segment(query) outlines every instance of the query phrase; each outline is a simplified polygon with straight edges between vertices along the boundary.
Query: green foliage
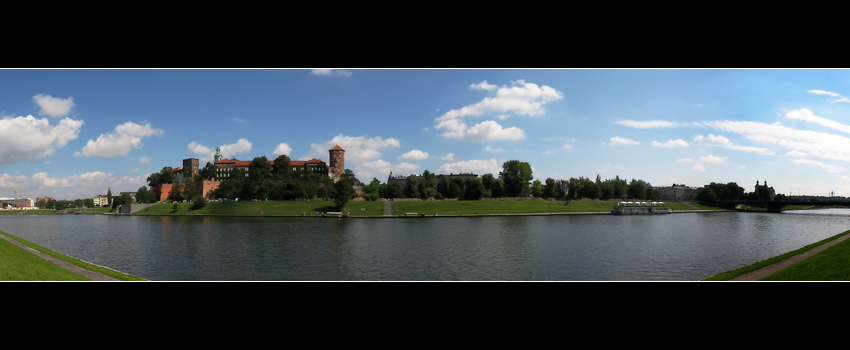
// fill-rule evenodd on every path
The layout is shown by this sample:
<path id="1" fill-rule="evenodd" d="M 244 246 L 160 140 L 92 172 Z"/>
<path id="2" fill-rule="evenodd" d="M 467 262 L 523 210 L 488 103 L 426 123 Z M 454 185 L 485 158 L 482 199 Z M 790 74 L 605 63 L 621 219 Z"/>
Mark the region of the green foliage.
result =
<path id="1" fill-rule="evenodd" d="M 348 201 L 356 196 L 351 184 L 345 177 L 341 177 L 333 186 L 335 192 L 332 198 L 337 208 L 341 210 Z"/>
<path id="2" fill-rule="evenodd" d="M 206 206 L 206 200 L 201 196 L 196 196 L 194 200 L 193 199 L 193 204 L 192 209 L 195 210 L 200 209 Z"/>
<path id="3" fill-rule="evenodd" d="M 529 163 L 516 160 L 511 160 L 503 163 L 503 170 L 499 172 L 499 176 L 504 182 L 504 188 L 508 197 L 516 197 L 520 195 L 522 191 L 528 188 L 528 184 L 533 180 L 532 170 Z"/>

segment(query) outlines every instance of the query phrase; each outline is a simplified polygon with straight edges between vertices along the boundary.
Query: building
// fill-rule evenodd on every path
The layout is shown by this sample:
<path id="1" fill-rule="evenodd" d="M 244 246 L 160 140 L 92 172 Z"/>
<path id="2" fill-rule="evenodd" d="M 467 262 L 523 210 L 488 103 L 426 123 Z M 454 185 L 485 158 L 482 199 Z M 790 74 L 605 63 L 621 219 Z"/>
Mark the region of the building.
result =
<path id="1" fill-rule="evenodd" d="M 129 195 L 131 199 L 131 203 L 124 203 L 122 204 L 127 204 L 136 203 L 136 197 L 135 199 L 136 193 L 137 192 L 120 192 L 119 195 L 119 197 L 123 196 L 125 193 Z"/>
<path id="2" fill-rule="evenodd" d="M 699 190 L 699 188 L 687 186 L 682 184 L 673 184 L 672 186 L 664 187 L 653 187 L 660 192 L 661 196 L 661 200 L 666 201 L 688 201 L 692 199 L 696 195 Z"/>
<path id="3" fill-rule="evenodd" d="M 110 206 L 111 204 L 108 199 L 109 198 L 105 195 L 97 195 L 92 198 L 93 200 L 93 205 L 99 207 Z"/>
<path id="4" fill-rule="evenodd" d="M 335 182 L 344 174 L 344 149 L 336 145 L 329 150 L 330 166 L 324 160 L 315 158 L 308 160 L 290 160 L 292 170 L 296 172 L 301 171 L 313 172 L 326 176 L 332 177 Z M 247 161 L 231 160 L 223 157 L 220 151 L 220 147 L 217 147 L 215 157 L 215 181 L 221 181 L 229 178 L 232 170 L 239 168 L 243 169 L 247 175 L 251 161 Z M 276 165 L 272 159 L 269 163 L 273 170 Z M 184 169 L 187 163 L 184 159 Z"/>
<path id="5" fill-rule="evenodd" d="M 26 210 L 33 209 L 37 209 L 37 208 L 33 199 L 31 198 L 28 198 L 17 201 L 16 202 L 16 207 L 19 209 Z"/>
<path id="6" fill-rule="evenodd" d="M 173 169 L 175 176 L 175 182 L 178 183 L 185 179 L 191 179 L 200 173 L 199 166 L 199 160 L 195 158 L 188 158 L 183 160 L 183 166 Z"/>

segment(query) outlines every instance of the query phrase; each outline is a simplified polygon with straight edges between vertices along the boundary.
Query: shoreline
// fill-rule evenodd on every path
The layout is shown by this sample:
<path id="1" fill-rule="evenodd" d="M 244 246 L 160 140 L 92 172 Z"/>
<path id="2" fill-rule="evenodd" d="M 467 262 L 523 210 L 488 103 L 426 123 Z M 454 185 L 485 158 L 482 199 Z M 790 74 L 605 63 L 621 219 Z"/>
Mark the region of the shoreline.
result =
<path id="1" fill-rule="evenodd" d="M 321 215 L 307 215 L 263 214 L 259 215 L 253 214 L 208 214 L 200 213 L 188 214 L 184 213 L 172 214 L 148 214 L 104 213 L 104 215 L 117 216 L 160 216 L 193 217 L 279 217 L 300 218 L 347 218 L 351 219 L 364 218 L 405 218 L 412 219 L 450 217 L 486 217 L 509 216 L 551 216 L 574 215 L 612 215 L 610 212 L 566 212 L 544 213 L 495 213 L 469 214 L 405 215 L 349 215 L 345 217 L 339 214 Z M 686 213 L 736 212 L 738 210 L 674 210 L 671 214 Z M 623 216 L 621 215 L 614 215 L 612 216 Z"/>

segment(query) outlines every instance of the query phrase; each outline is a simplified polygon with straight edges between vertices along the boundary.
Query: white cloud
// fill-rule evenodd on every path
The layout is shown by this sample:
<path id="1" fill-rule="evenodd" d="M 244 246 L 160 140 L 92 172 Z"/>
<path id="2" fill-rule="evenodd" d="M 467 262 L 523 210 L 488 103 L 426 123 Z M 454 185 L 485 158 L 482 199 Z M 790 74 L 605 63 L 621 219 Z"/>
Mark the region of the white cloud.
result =
<path id="1" fill-rule="evenodd" d="M 834 97 L 840 97 L 837 99 L 831 101 L 833 102 L 850 102 L 850 98 L 848 98 L 837 93 L 827 91 L 819 90 L 809 90 L 808 92 L 817 94 L 833 96 Z"/>
<path id="2" fill-rule="evenodd" d="M 474 90 L 482 90 L 491 91 L 497 89 L 498 87 L 497 85 L 489 84 L 488 84 L 486 80 L 479 83 L 470 85 L 470 88 Z"/>
<path id="3" fill-rule="evenodd" d="M 786 156 L 791 157 L 805 157 L 806 155 L 805 153 L 797 151 L 798 150 L 793 150 L 786 153 Z"/>
<path id="4" fill-rule="evenodd" d="M 812 111 L 808 109 L 804 108 L 803 109 L 793 110 L 786 113 L 786 117 L 797 120 L 802 120 L 814 123 L 822 126 L 840 131 L 846 133 L 850 133 L 850 126 L 846 125 L 824 118 L 814 115 Z"/>
<path id="5" fill-rule="evenodd" d="M 673 122 L 662 120 L 641 121 L 627 120 L 619 120 L 614 123 L 617 124 L 633 128 L 645 129 L 654 128 L 666 128 L 688 126 L 688 123 L 683 123 Z"/>
<path id="6" fill-rule="evenodd" d="M 491 148 L 489 145 L 485 147 L 485 151 L 488 152 L 501 152 L 504 150 L 501 148 L 494 148 L 496 149 Z"/>
<path id="7" fill-rule="evenodd" d="M 219 147 L 224 158 L 232 158 L 238 154 L 242 154 L 249 153 L 252 149 L 252 143 L 242 137 L 235 143 L 217 146 Z M 202 145 L 195 141 L 191 141 L 187 147 L 193 156 L 197 156 L 200 164 L 203 164 L 214 161 L 215 149 Z"/>
<path id="8" fill-rule="evenodd" d="M 33 100 L 38 104 L 41 109 L 38 115 L 47 115 L 51 117 L 62 117 L 68 115 L 75 104 L 72 97 L 65 99 L 59 98 L 55 98 L 49 95 L 41 94 L 33 96 Z"/>
<path id="9" fill-rule="evenodd" d="M 77 138 L 84 122 L 65 118 L 60 121 L 54 127 L 46 118 L 38 119 L 30 116 L 12 118 L 6 117 L 0 120 L 0 164 L 8 164 L 18 162 L 34 162 L 54 153 L 57 149 L 65 146 L 68 142 Z"/>
<path id="10" fill-rule="evenodd" d="M 402 163 L 395 165 L 381 159 L 372 161 L 359 163 L 355 164 L 354 168 L 357 176 L 361 181 L 368 183 L 370 178 L 377 178 L 382 180 L 385 177 L 389 176 L 390 172 L 392 172 L 394 176 L 399 175 L 411 174 L 412 173 L 419 168 L 419 165 L 407 163 Z"/>
<path id="11" fill-rule="evenodd" d="M 757 122 L 741 121 L 716 121 L 703 123 L 705 126 L 723 131 L 737 133 L 752 141 L 776 145 L 823 158 L 850 162 L 850 150 L 847 146 L 850 142 L 850 138 L 828 133 L 788 128 L 778 123 L 769 124 Z"/>
<path id="12" fill-rule="evenodd" d="M 138 162 L 142 164 L 148 164 L 153 160 L 151 159 L 153 158 L 144 156 L 139 158 Z"/>
<path id="13" fill-rule="evenodd" d="M 474 141 L 509 140 L 514 140 L 521 139 L 525 137 L 524 131 L 515 127 L 504 128 L 496 122 L 492 120 L 485 121 L 470 127 L 464 123 L 456 119 L 450 119 L 440 122 L 435 128 L 442 129 L 448 130 L 441 135 L 450 138 L 455 138 Z"/>
<path id="14" fill-rule="evenodd" d="M 803 159 L 795 159 L 791 161 L 795 162 L 794 163 L 811 165 L 815 165 L 820 167 L 828 172 L 833 173 L 839 173 L 845 170 L 843 167 L 824 163 L 822 162 Z"/>
<path id="15" fill-rule="evenodd" d="M 683 140 L 679 139 L 675 140 L 670 140 L 663 144 L 656 141 L 652 141 L 652 146 L 661 147 L 671 148 L 684 147 L 688 147 L 689 145 L 688 143 Z"/>
<path id="16" fill-rule="evenodd" d="M 494 158 L 489 160 L 480 160 L 460 161 L 453 163 L 446 163 L 439 167 L 435 172 L 435 174 L 447 174 L 470 173 L 482 174 L 487 173 L 498 173 L 501 167 Z"/>
<path id="17" fill-rule="evenodd" d="M 272 153 L 273 156 L 277 156 L 284 155 L 288 156 L 290 155 L 292 151 L 292 147 L 291 147 L 286 143 L 280 143 L 275 149 Z"/>
<path id="18" fill-rule="evenodd" d="M 677 163 L 682 162 L 693 162 L 694 160 L 690 158 L 684 158 L 676 160 Z"/>
<path id="19" fill-rule="evenodd" d="M 363 162 L 379 158 L 384 154 L 380 152 L 387 148 L 393 148 L 400 147 L 400 141 L 393 138 L 384 139 L 380 137 L 375 137 L 369 138 L 365 136 L 361 136 L 353 137 L 340 134 L 329 141 L 322 143 L 315 143 L 311 144 L 309 154 L 307 158 L 314 158 L 325 159 L 329 155 L 328 150 L 338 145 L 345 150 L 345 157 L 346 165 L 353 163 Z"/>
<path id="20" fill-rule="evenodd" d="M 449 153 L 445 156 L 441 157 L 442 160 L 453 161 L 454 159 L 454 153 Z"/>
<path id="21" fill-rule="evenodd" d="M 701 160 L 707 163 L 720 163 L 726 160 L 728 158 L 726 157 L 719 157 L 711 155 L 707 155 L 707 156 L 700 157 Z"/>
<path id="22" fill-rule="evenodd" d="M 243 123 L 241 122 L 245 122 L 245 120 L 237 117 L 230 118 L 233 120 L 233 121 Z"/>
<path id="23" fill-rule="evenodd" d="M 76 174 L 65 177 L 50 176 L 45 172 L 40 172 L 31 176 L 2 174 L 0 178 L 0 187 L 9 187 L 20 188 L 22 192 L 31 193 L 38 193 L 38 197 L 49 196 L 59 199 L 79 199 L 90 198 L 98 194 L 105 194 L 110 187 L 115 195 L 120 191 L 134 191 L 142 186 L 146 186 L 147 174 L 134 177 L 124 176 L 119 178 L 111 173 L 106 173 L 99 171 L 94 171 L 82 174 Z"/>
<path id="24" fill-rule="evenodd" d="M 699 164 L 696 164 L 690 169 L 702 172 L 703 172 L 707 171 Z"/>
<path id="25" fill-rule="evenodd" d="M 212 158 L 213 150 L 210 148 L 202 145 L 195 141 L 191 141 L 187 147 L 190 152 L 193 156 L 196 155 L 204 155 L 200 158 L 214 159 Z"/>
<path id="26" fill-rule="evenodd" d="M 82 150 L 81 155 L 89 157 L 97 157 L 107 159 L 111 159 L 118 156 L 126 156 L 132 148 L 139 149 L 143 147 L 141 140 L 142 138 L 154 136 L 162 136 L 164 130 L 152 128 L 148 122 L 143 125 L 139 125 L 132 122 L 127 122 L 116 127 L 112 133 L 102 134 L 95 140 L 89 140 Z"/>
<path id="27" fill-rule="evenodd" d="M 438 122 L 451 119 L 455 119 L 470 116 L 477 116 L 494 113 L 498 114 L 513 113 L 521 115 L 539 115 L 545 113 L 543 106 L 550 102 L 563 98 L 562 93 L 548 86 L 541 86 L 531 83 L 527 83 L 523 80 L 513 81 L 513 87 L 503 86 L 497 89 L 486 81 L 469 86 L 475 90 L 496 91 L 496 96 L 488 97 L 479 102 L 465 106 L 459 109 L 452 109 L 436 119 Z"/>
<path id="28" fill-rule="evenodd" d="M 349 77 L 353 74 L 351 72 L 346 70 L 326 69 L 312 69 L 310 74 L 323 76 L 344 77 Z"/>
<path id="29" fill-rule="evenodd" d="M 566 145 L 562 146 L 562 149 L 567 150 L 571 150 L 573 147 L 569 144 L 564 144 Z"/>
<path id="30" fill-rule="evenodd" d="M 610 139 L 610 144 L 613 145 L 621 145 L 619 144 L 628 145 L 636 145 L 640 144 L 640 142 L 625 138 L 617 137 L 615 136 Z"/>
<path id="31" fill-rule="evenodd" d="M 807 92 L 818 94 L 823 94 L 833 96 L 841 96 L 837 93 L 831 92 L 819 90 L 810 90 Z"/>
<path id="32" fill-rule="evenodd" d="M 424 152 L 419 150 L 412 150 L 408 152 L 398 157 L 396 157 L 400 160 L 420 160 L 427 159 L 430 155 L 426 152 Z"/>
<path id="33" fill-rule="evenodd" d="M 715 145 L 730 149 L 765 155 L 772 155 L 775 153 L 771 150 L 766 148 L 747 146 L 741 146 L 732 144 L 727 138 L 721 135 L 717 135 L 709 134 L 707 138 L 703 137 L 702 135 L 698 135 L 695 139 L 697 141 L 701 141 L 706 139 Z"/>

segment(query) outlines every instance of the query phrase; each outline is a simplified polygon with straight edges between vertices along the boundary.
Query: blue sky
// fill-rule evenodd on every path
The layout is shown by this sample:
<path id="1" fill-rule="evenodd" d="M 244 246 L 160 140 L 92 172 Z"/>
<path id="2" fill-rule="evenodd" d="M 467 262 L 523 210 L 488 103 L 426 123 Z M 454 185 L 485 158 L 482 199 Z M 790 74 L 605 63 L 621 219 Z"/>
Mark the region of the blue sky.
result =
<path id="1" fill-rule="evenodd" d="M 216 146 L 221 146 L 226 157 L 244 160 L 286 154 L 294 160 L 316 158 L 328 160 L 328 149 L 337 143 L 346 150 L 346 165 L 365 183 L 376 177 L 384 183 L 391 170 L 394 174 L 498 172 L 505 160 L 529 161 L 536 179 L 576 177 L 642 179 L 656 186 L 679 184 L 702 186 L 711 182 L 736 182 L 750 191 L 755 182 L 766 180 L 779 193 L 850 196 L 850 97 L 850 70 L 789 69 L 227 69 L 0 69 L 0 188 L 17 188 L 24 197 L 86 198 L 107 192 L 136 191 L 150 174 L 167 166 L 178 167 L 187 156 L 210 162 Z M 13 195 L 4 189 L 0 198 Z"/>

